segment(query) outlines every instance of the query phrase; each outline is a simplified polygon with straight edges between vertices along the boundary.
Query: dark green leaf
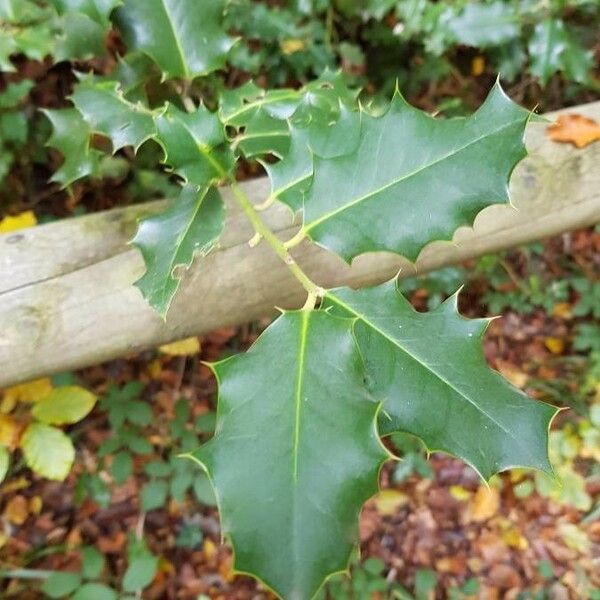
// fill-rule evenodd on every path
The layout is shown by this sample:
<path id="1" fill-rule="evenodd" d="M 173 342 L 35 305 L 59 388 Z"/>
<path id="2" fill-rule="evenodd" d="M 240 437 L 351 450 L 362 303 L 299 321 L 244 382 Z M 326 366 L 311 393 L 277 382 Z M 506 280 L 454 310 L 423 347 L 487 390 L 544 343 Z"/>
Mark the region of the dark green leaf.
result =
<path id="1" fill-rule="evenodd" d="M 467 4 L 461 12 L 448 20 L 447 26 L 451 36 L 457 43 L 480 48 L 504 44 L 520 35 L 519 16 L 510 4 L 497 0 L 488 4 L 483 4 L 471 2 Z"/>
<path id="2" fill-rule="evenodd" d="M 104 557 L 94 546 L 88 546 L 83 548 L 81 552 L 82 558 L 82 571 L 84 576 L 89 579 L 94 579 L 100 576 L 104 568 L 105 562 Z"/>
<path id="3" fill-rule="evenodd" d="M 133 146 L 136 151 L 141 144 L 155 135 L 156 131 L 154 120 L 155 114 L 140 104 L 130 102 L 125 98 L 118 82 L 95 80 L 91 77 L 85 77 L 77 84 L 71 98 L 76 108 L 81 114 L 93 132 L 101 134 L 109 138 L 112 142 L 114 152 L 125 146 Z"/>
<path id="4" fill-rule="evenodd" d="M 441 450 L 459 457 L 471 465 L 486 479 L 496 472 L 519 466 L 551 471 L 548 455 L 548 426 L 557 411 L 553 407 L 530 399 L 487 366 L 480 341 L 490 320 L 484 319 L 466 320 L 458 314 L 456 294 L 430 313 L 418 313 L 397 290 L 395 280 L 377 287 L 355 291 L 343 288 L 328 292 L 327 301 L 336 313 L 357 318 L 355 333 L 365 362 L 373 396 L 385 401 L 380 424 L 382 432 L 406 431 L 422 439 L 432 451 Z"/>
<path id="5" fill-rule="evenodd" d="M 363 502 L 377 490 L 378 471 L 387 454 L 379 442 L 374 422 L 378 407 L 371 399 L 364 386 L 362 363 L 351 332 L 351 321 L 335 318 L 324 312 L 299 311 L 286 313 L 267 329 L 247 353 L 218 363 L 215 368 L 220 388 L 217 431 L 214 438 L 192 456 L 209 472 L 219 497 L 222 527 L 235 549 L 236 568 L 256 575 L 279 594 L 287 598 L 311 598 L 329 574 L 346 568 L 357 530 L 357 518 Z"/>
<path id="6" fill-rule="evenodd" d="M 142 489 L 141 494 L 141 501 L 143 510 L 147 512 L 148 511 L 163 507 L 166 503 L 168 491 L 168 485 L 166 481 L 160 480 L 148 482 Z"/>
<path id="7" fill-rule="evenodd" d="M 111 472 L 115 482 L 119 485 L 123 484 L 133 472 L 133 460 L 131 454 L 125 451 L 121 451 L 114 456 L 111 466 Z"/>
<path id="8" fill-rule="evenodd" d="M 152 582 L 156 573 L 158 565 L 158 558 L 152 555 L 142 540 L 132 539 L 129 544 L 128 551 L 128 559 L 129 563 L 123 578 L 123 590 L 126 592 L 136 592 L 141 590 Z"/>
<path id="9" fill-rule="evenodd" d="M 234 164 L 234 157 L 227 143 L 223 127 L 217 116 L 201 106 L 193 113 L 183 112 L 171 104 L 167 104 L 166 109 L 155 119 L 158 132 L 158 141 L 165 150 L 165 162 L 173 168 L 174 172 L 184 178 L 186 182 L 203 188 L 224 178 L 231 172 Z"/>
<path id="10" fill-rule="evenodd" d="M 222 24 L 224 4 L 222 0 L 145 0 L 128 0 L 117 12 L 117 21 L 128 47 L 146 52 L 156 63 L 168 78 L 181 77 L 190 80 L 198 76 L 207 74 L 224 66 L 228 52 L 235 41 L 225 34 Z"/>
<path id="11" fill-rule="evenodd" d="M 166 315 L 173 297 L 181 282 L 182 270 L 190 267 L 195 255 L 205 256 L 215 247 L 224 225 L 224 206 L 219 192 L 214 188 L 207 188 L 200 190 L 192 186 L 184 188 L 179 199 L 164 213 L 141 220 L 133 243 L 141 250 L 147 269 L 146 273 L 135 283 L 149 303 L 162 315 Z"/>
<path id="12" fill-rule="evenodd" d="M 508 201 L 507 183 L 512 169 L 525 154 L 523 134 L 530 113 L 510 101 L 497 84 L 480 109 L 470 118 L 434 119 L 410 105 L 397 93 L 387 113 L 379 118 L 363 113 L 361 140 L 356 152 L 332 159 L 314 158 L 314 175 L 312 185 L 306 193 L 304 230 L 311 239 L 341 255 L 348 261 L 364 252 L 382 250 L 393 251 L 414 260 L 425 245 L 432 240 L 449 239 L 460 225 L 471 225 L 477 213 L 490 204 Z"/>

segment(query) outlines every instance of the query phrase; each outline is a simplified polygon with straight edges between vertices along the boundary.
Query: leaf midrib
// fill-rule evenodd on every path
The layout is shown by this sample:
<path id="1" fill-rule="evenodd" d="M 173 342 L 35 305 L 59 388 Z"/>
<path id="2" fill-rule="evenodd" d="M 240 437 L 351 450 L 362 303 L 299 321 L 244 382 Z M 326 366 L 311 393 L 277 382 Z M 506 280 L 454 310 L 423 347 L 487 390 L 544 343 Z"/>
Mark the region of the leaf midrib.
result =
<path id="1" fill-rule="evenodd" d="M 447 379 L 433 368 L 414 354 L 408 349 L 401 345 L 399 341 L 391 337 L 362 314 L 358 312 L 352 307 L 341 300 L 336 296 L 329 292 L 327 297 L 362 321 L 404 353 L 432 374 L 462 397 L 478 411 L 501 429 L 505 433 L 520 445 L 520 441 L 508 430 L 492 416 L 484 410 Z"/>
<path id="2" fill-rule="evenodd" d="M 497 134 L 521 121 L 522 119 L 511 121 L 498 128 L 478 137 L 457 149 L 438 158 L 372 191 L 336 209 L 325 214 L 307 225 L 303 225 L 303 230 L 308 233 L 317 226 L 356 205 L 365 201 L 406 180 L 419 174 L 425 170 L 435 166 L 447 159 L 453 157 L 486 138 Z"/>
<path id="3" fill-rule="evenodd" d="M 179 55 L 181 65 L 183 69 L 185 79 L 189 79 L 190 75 L 185 59 L 185 55 L 179 39 L 167 5 L 164 0 L 161 0 L 161 4 L 163 8 L 168 23 L 173 34 L 173 38 Z"/>

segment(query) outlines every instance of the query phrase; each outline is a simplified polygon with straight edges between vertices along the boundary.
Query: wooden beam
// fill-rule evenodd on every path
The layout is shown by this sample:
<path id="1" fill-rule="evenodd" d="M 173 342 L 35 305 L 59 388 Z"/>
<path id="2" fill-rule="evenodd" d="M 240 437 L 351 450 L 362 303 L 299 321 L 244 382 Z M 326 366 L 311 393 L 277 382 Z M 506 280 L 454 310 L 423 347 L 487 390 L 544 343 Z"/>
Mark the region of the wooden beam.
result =
<path id="1" fill-rule="evenodd" d="M 165 323 L 145 302 L 133 283 L 145 270 L 139 252 L 127 244 L 139 215 L 157 210 L 161 203 L 153 203 L 65 220 L 0 236 L 0 387 L 51 373 L 78 368 L 224 326 L 239 324 L 270 313 L 274 306 L 293 307 L 303 302 L 304 292 L 266 244 L 250 249 L 247 243 L 253 233 L 225 189 L 224 194 L 229 209 L 227 226 L 219 250 L 194 264 L 186 276 Z M 517 167 L 511 181 L 513 206 L 492 206 L 480 213 L 473 228 L 459 228 L 452 242 L 436 242 L 424 249 L 415 266 L 396 256 L 382 253 L 360 256 L 351 268 L 336 256 L 306 242 L 293 251 L 299 263 L 315 281 L 326 287 L 349 285 L 357 287 L 380 282 L 398 273 L 408 276 L 600 222 L 600 142 L 581 150 L 549 140 L 545 131 L 547 124 L 533 123 L 528 126 L 527 140 L 530 156 Z M 282 239 L 289 239 L 297 229 L 284 206 L 274 206 L 264 217 Z M 269 184 L 264 178 L 245 184 L 246 193 L 258 202 L 267 197 Z M 600 102 L 564 110 L 600 120 Z"/>

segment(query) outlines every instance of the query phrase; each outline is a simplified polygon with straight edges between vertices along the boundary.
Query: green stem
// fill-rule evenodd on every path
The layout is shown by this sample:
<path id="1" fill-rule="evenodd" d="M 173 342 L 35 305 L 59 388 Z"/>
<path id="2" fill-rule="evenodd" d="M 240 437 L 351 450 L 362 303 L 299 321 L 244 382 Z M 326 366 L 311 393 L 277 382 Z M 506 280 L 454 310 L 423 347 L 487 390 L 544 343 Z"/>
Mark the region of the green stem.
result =
<path id="1" fill-rule="evenodd" d="M 263 220 L 249 199 L 235 181 L 231 181 L 231 188 L 235 198 L 238 203 L 253 226 L 256 233 L 262 237 L 271 247 L 309 294 L 310 297 L 315 299 L 324 295 L 324 290 L 312 281 L 297 264 L 292 256 L 290 255 L 285 246 L 269 228 Z"/>

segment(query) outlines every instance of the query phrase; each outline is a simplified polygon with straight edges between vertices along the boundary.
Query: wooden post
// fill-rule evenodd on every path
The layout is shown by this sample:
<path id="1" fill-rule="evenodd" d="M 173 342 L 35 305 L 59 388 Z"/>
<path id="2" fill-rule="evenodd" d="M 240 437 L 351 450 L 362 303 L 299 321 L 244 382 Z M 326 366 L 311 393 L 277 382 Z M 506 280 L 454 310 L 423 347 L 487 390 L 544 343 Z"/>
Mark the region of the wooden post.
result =
<path id="1" fill-rule="evenodd" d="M 229 211 L 227 226 L 219 250 L 194 264 L 186 276 L 165 323 L 146 303 L 132 283 L 143 274 L 144 266 L 139 251 L 127 245 L 138 216 L 156 210 L 160 202 L 109 211 L 0 235 L 0 387 L 55 372 L 78 368 L 224 326 L 238 324 L 270 313 L 274 306 L 295 307 L 304 301 L 304 292 L 268 246 L 247 247 L 253 232 L 224 190 Z M 581 150 L 549 140 L 545 131 L 547 124 L 533 123 L 528 126 L 527 140 L 530 156 L 518 166 L 511 180 L 512 206 L 491 206 L 479 215 L 473 228 L 459 228 L 452 242 L 434 242 L 424 250 L 415 265 L 393 255 L 383 253 L 360 256 L 351 268 L 336 256 L 305 242 L 293 251 L 298 262 L 316 282 L 326 287 L 345 285 L 357 287 L 380 282 L 399 272 L 401 277 L 424 272 L 466 259 L 520 245 L 600 221 L 600 142 Z M 264 216 L 281 239 L 289 239 L 297 229 L 287 209 L 276 205 Z M 263 178 L 244 185 L 249 196 L 259 202 L 268 195 L 269 183 Z M 575 112 L 600 120 L 600 101 L 560 112 Z"/>

